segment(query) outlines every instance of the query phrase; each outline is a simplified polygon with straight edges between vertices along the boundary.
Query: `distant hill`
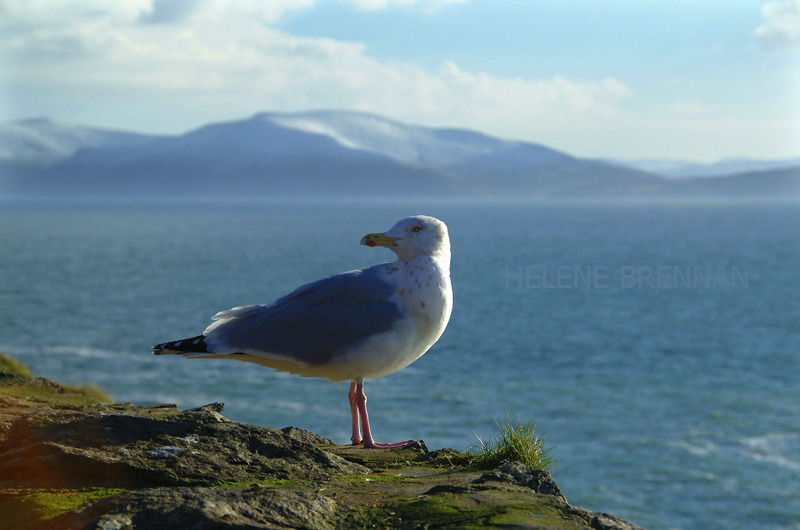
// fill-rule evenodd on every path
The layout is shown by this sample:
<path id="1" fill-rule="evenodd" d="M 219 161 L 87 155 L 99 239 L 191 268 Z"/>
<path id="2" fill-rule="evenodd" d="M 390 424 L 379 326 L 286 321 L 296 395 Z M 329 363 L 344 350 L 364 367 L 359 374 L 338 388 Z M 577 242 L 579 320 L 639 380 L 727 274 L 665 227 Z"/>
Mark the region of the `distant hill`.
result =
<path id="1" fill-rule="evenodd" d="M 687 178 L 675 181 L 661 192 L 661 196 L 697 197 L 760 198 L 800 198 L 800 167 L 789 168 L 739 173 L 723 177 L 699 177 Z"/>
<path id="2" fill-rule="evenodd" d="M 121 146 L 142 143 L 153 138 L 139 134 L 57 123 L 45 118 L 37 118 L 0 125 L 0 162 L 33 167 L 48 167 L 74 155 L 80 149 L 92 147 L 117 145 Z"/>
<path id="3" fill-rule="evenodd" d="M 123 197 L 365 197 L 597 197 L 711 195 L 785 194 L 787 189 L 800 190 L 798 169 L 782 169 L 781 175 L 759 174 L 754 177 L 720 178 L 702 185 L 690 179 L 680 182 L 643 170 L 609 162 L 581 159 L 532 143 L 504 140 L 465 130 L 430 128 L 410 125 L 369 114 L 341 111 L 321 111 L 298 113 L 262 113 L 243 120 L 210 124 L 178 136 L 155 136 L 61 124 L 46 119 L 24 120 L 0 126 L 0 192 L 3 196 L 56 197 L 84 196 Z"/>
<path id="4" fill-rule="evenodd" d="M 613 164 L 629 167 L 671 178 L 718 177 L 749 173 L 761 173 L 776 170 L 782 170 L 800 167 L 800 158 L 796 158 L 776 160 L 763 160 L 744 158 L 730 158 L 707 164 L 676 160 L 608 160 Z"/>

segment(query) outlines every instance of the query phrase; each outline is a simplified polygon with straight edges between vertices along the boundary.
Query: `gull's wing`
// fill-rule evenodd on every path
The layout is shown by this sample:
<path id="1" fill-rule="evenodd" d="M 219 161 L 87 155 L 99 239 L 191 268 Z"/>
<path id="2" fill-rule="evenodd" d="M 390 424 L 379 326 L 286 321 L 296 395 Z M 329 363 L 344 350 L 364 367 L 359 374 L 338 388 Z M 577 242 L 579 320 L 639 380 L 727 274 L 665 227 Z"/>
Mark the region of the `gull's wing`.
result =
<path id="1" fill-rule="evenodd" d="M 203 333 L 209 353 L 218 354 L 244 353 L 287 360 L 304 365 L 321 365 L 353 348 L 370 336 L 387 331 L 406 315 L 392 298 L 395 293 L 394 286 L 385 280 L 385 263 L 324 278 L 300 287 L 269 305 L 244 306 L 221 312 L 214 316 L 214 321 Z"/>

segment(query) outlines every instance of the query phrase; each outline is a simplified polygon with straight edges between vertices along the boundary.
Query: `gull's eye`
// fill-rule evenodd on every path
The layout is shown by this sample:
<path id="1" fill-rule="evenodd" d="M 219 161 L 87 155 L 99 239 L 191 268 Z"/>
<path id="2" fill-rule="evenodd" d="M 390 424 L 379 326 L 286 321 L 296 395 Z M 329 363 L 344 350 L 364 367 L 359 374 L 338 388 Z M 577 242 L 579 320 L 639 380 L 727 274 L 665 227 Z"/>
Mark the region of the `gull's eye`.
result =
<path id="1" fill-rule="evenodd" d="M 411 228 L 412 232 L 418 232 L 422 229 L 421 226 L 417 225 L 415 225 Z"/>

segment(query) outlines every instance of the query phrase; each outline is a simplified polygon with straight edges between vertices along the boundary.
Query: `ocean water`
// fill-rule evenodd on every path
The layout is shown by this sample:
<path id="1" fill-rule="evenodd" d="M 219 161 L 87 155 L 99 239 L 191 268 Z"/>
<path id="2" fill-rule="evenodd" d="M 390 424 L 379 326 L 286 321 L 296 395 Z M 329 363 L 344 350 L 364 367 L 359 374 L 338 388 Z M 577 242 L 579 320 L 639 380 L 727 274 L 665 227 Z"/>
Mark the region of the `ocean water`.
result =
<path id="1" fill-rule="evenodd" d="M 389 250 L 359 246 L 362 234 L 388 229 L 397 219 L 421 212 L 442 218 L 451 230 L 455 308 L 446 334 L 424 357 L 400 372 L 365 383 L 373 425 L 378 440 L 424 439 L 428 446 L 462 449 L 497 433 L 496 420 L 510 416 L 534 420 L 554 448 L 556 480 L 571 503 L 623 517 L 648 528 L 800 528 L 800 204 L 777 204 L 416 203 L 363 201 L 350 203 L 142 204 L 0 203 L 0 350 L 21 358 L 38 374 L 70 383 L 96 382 L 119 400 L 143 405 L 174 401 L 183 409 L 221 400 L 230 419 L 267 426 L 307 428 L 345 444 L 349 439 L 347 384 L 300 378 L 244 363 L 151 356 L 151 344 L 201 333 L 214 312 L 241 304 L 266 303 L 301 284 L 325 275 L 392 259 Z"/>

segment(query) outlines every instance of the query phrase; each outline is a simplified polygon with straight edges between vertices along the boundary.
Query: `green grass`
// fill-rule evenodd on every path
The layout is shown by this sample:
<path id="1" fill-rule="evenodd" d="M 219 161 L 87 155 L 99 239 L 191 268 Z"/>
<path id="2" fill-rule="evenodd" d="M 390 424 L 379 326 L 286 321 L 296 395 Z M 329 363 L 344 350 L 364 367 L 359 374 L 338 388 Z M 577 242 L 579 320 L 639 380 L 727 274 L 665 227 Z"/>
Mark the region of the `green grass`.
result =
<path id="1" fill-rule="evenodd" d="M 95 499 L 113 496 L 126 490 L 119 489 L 91 488 L 82 490 L 17 490 L 0 490 L 0 511 L 3 515 L 3 519 L 0 523 L 1 528 L 13 528 L 22 530 L 39 525 L 43 522 Z"/>
<path id="2" fill-rule="evenodd" d="M 97 386 L 90 384 L 79 386 L 51 386 L 31 384 L 19 384 L 21 385 L 0 386 L 0 394 L 37 403 L 58 404 L 78 406 L 84 406 L 95 405 L 99 403 L 113 403 L 113 399 L 105 392 Z"/>
<path id="3" fill-rule="evenodd" d="M 106 404 L 113 404 L 115 401 L 107 392 L 98 386 L 92 383 L 88 383 L 77 386 L 67 385 L 62 385 L 66 392 L 78 394 L 95 401 Z"/>
<path id="4" fill-rule="evenodd" d="M 3 372 L 25 378 L 32 378 L 33 374 L 27 365 L 16 359 L 7 355 L 0 353 L 0 372 Z"/>
<path id="5" fill-rule="evenodd" d="M 492 469 L 507 462 L 518 461 L 536 470 L 550 471 L 555 463 L 551 453 L 552 448 L 545 449 L 546 436 L 538 436 L 536 432 L 536 425 L 532 420 L 524 424 L 517 414 L 515 423 L 509 415 L 507 423 L 498 419 L 499 434 L 495 440 L 484 441 L 480 436 L 475 435 L 479 443 L 470 447 L 467 453 L 472 457 L 470 462 L 473 467 L 480 469 Z"/>
<path id="6" fill-rule="evenodd" d="M 210 487 L 226 489 L 246 489 L 251 488 L 256 485 L 263 488 L 299 487 L 307 484 L 309 482 L 296 479 L 274 479 L 265 477 L 261 479 L 252 479 L 244 481 L 220 481 Z"/>
<path id="7" fill-rule="evenodd" d="M 5 374 L 0 377 L 0 395 L 5 395 L 34 402 L 47 403 L 58 403 L 72 405 L 90 405 L 100 403 L 111 404 L 115 401 L 108 393 L 96 385 L 89 383 L 81 385 L 62 385 L 52 381 L 45 381 L 35 378 L 28 366 L 13 357 L 0 353 L 0 373 Z"/>

